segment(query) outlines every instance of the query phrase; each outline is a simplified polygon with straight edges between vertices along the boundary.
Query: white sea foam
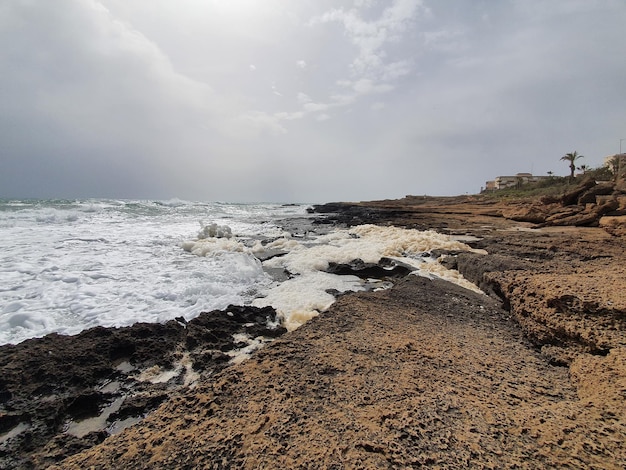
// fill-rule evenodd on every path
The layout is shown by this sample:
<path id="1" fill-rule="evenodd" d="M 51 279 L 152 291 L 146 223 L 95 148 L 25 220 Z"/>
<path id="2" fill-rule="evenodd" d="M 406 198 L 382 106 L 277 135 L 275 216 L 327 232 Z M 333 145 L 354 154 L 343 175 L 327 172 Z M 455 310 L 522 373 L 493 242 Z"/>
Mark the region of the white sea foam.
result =
<path id="1" fill-rule="evenodd" d="M 227 355 L 231 357 L 230 364 L 236 364 L 241 363 L 249 358 L 253 352 L 263 347 L 268 341 L 268 339 L 262 337 L 252 338 L 249 335 L 242 333 L 233 334 L 233 338 L 235 342 L 246 344 L 244 347 L 226 352 Z"/>
<path id="2" fill-rule="evenodd" d="M 198 234 L 198 239 L 215 238 L 232 238 L 232 230 L 229 226 L 225 225 L 222 226 L 215 223 L 213 223 L 203 226 L 203 227 Z"/>
<path id="3" fill-rule="evenodd" d="M 245 246 L 240 242 L 236 240 L 221 238 L 204 238 L 197 240 L 192 240 L 181 243 L 181 247 L 185 250 L 197 256 L 215 256 L 227 252 L 241 252 L 246 251 Z"/>
<path id="4" fill-rule="evenodd" d="M 458 272 L 447 269 L 442 265 L 422 255 L 436 249 L 471 251 L 470 247 L 445 235 L 432 231 L 421 231 L 370 225 L 362 225 L 346 230 L 338 230 L 319 237 L 312 243 L 296 243 L 292 240 L 284 244 L 275 242 L 274 246 L 284 248 L 289 247 L 290 251 L 283 256 L 271 258 L 262 264 L 267 267 L 284 269 L 297 276 L 267 290 L 264 298 L 256 299 L 253 304 L 259 306 L 273 306 L 282 317 L 284 325 L 291 330 L 327 309 L 336 300 L 328 291 L 346 292 L 364 290 L 363 283 L 355 276 L 339 276 L 325 273 L 330 263 L 348 263 L 358 258 L 367 263 L 378 263 L 383 257 L 398 260 L 416 267 L 416 273 L 430 277 L 435 276 L 477 291 L 477 287 L 468 281 Z"/>
<path id="5" fill-rule="evenodd" d="M 330 307 L 335 300 L 334 296 L 327 292 L 334 290 L 340 292 L 365 290 L 360 280 L 357 276 L 338 276 L 315 270 L 311 270 L 281 283 L 275 287 L 270 289 L 265 293 L 265 297 L 254 300 L 253 305 L 260 307 L 269 306 L 274 307 L 283 320 L 283 325 L 289 330 L 293 330 Z"/>

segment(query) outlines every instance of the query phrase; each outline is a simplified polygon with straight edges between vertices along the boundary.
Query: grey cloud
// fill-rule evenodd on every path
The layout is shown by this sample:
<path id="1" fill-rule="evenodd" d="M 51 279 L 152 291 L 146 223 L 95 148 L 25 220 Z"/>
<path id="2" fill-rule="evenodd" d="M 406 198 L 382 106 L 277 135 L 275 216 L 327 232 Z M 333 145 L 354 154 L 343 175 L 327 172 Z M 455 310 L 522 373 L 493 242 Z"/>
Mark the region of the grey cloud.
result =
<path id="1" fill-rule="evenodd" d="M 391 6 L 384 9 L 379 18 L 369 21 L 364 19 L 358 10 L 332 9 L 315 20 L 321 22 L 339 22 L 344 26 L 346 34 L 359 50 L 357 57 L 352 62 L 353 71 L 358 76 L 365 76 L 371 78 L 378 78 L 385 75 L 387 65 L 385 61 L 386 53 L 384 48 L 389 42 L 399 40 L 401 33 L 405 31 L 418 12 L 422 2 L 418 0 L 394 0 Z M 392 69 L 397 69 L 397 63 L 390 65 Z"/>
<path id="2" fill-rule="evenodd" d="M 171 166 L 171 156 L 188 151 L 195 137 L 189 133 L 191 127 L 209 123 L 216 118 L 211 111 L 218 101 L 210 88 L 176 73 L 169 61 L 154 44 L 138 32 L 115 20 L 101 4 L 90 1 L 64 1 L 39 4 L 12 2 L 9 7 L 10 24 L 2 29 L 3 84 L 4 120 L 21 129 L 32 129 L 27 139 L 9 127 L 3 127 L 3 140 L 11 149 L 7 156 L 34 175 L 41 173 L 39 188 L 45 188 L 45 175 L 56 160 L 61 167 L 59 176 L 47 182 L 51 184 L 68 174 L 77 173 L 58 184 L 67 191 L 83 192 L 90 187 L 78 175 L 114 186 L 108 189 L 98 188 L 98 194 L 118 191 L 130 196 L 144 185 L 163 186 L 163 169 Z M 24 191 L 14 179 L 1 182 L 4 191 Z M 163 135 L 176 135 L 185 142 L 163 142 Z"/>
<path id="3" fill-rule="evenodd" d="M 0 6 L 0 197 L 178 197 L 190 199 L 308 201 L 395 197 L 407 194 L 452 194 L 477 191 L 484 182 L 500 173 L 523 171 L 566 173 L 558 158 L 575 149 L 586 156 L 585 164 L 598 165 L 606 155 L 616 152 L 619 138 L 626 138 L 623 86 L 626 81 L 626 47 L 621 34 L 626 17 L 626 5 L 620 1 L 539 0 L 462 2 L 454 0 L 350 1 L 282 2 L 278 0 L 180 3 L 112 0 L 58 0 L 54 2 L 5 1 Z"/>

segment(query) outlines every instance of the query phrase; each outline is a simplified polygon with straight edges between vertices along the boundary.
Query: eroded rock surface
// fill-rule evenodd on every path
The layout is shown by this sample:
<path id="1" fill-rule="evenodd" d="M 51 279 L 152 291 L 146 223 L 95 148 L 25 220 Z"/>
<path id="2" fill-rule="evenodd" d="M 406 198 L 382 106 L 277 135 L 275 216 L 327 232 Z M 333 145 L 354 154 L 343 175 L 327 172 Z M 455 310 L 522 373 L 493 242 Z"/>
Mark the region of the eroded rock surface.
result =
<path id="1" fill-rule="evenodd" d="M 223 371 L 214 381 L 173 399 L 139 425 L 63 462 L 60 468 L 414 468 L 425 465 L 446 468 L 620 468 L 625 461 L 623 408 L 617 407 L 619 396 L 610 385 L 614 402 L 604 403 L 601 392 L 591 388 L 588 375 L 616 380 L 611 370 L 621 359 L 620 355 L 577 359 L 573 381 L 567 368 L 554 366 L 524 339 L 519 328 L 497 301 L 442 281 L 432 281 L 411 275 L 388 291 L 344 296 L 326 313 L 286 335 L 239 366 Z"/>

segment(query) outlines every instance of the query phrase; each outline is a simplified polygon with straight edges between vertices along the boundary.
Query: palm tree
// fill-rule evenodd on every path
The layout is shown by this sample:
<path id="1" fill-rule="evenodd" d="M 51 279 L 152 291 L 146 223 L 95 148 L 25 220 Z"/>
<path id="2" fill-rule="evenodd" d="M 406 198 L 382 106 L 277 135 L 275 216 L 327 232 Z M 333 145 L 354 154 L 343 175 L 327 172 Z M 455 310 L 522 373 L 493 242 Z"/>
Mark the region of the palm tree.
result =
<path id="1" fill-rule="evenodd" d="M 573 181 L 574 177 L 574 173 L 576 169 L 575 161 L 580 158 L 585 158 L 581 155 L 578 155 L 576 151 L 567 154 L 562 157 L 561 156 L 561 160 L 570 162 L 569 163 L 570 171 L 570 182 Z"/>
<path id="2" fill-rule="evenodd" d="M 583 164 L 578 167 L 578 170 L 582 172 L 583 175 L 590 169 L 588 165 L 584 164 Z"/>

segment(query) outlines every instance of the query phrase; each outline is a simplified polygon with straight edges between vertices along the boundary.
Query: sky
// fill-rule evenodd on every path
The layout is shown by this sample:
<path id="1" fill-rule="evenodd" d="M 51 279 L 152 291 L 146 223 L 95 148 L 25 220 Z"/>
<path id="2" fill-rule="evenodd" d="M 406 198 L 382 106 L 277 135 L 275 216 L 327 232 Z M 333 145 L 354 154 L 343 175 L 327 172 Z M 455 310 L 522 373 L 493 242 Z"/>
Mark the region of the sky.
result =
<path id="1" fill-rule="evenodd" d="M 475 194 L 493 177 L 521 173 L 569 175 L 568 164 L 559 158 L 573 150 L 586 157 L 578 162 L 594 167 L 626 146 L 626 1 L 618 0 L 179 0 L 1 0 L 0 5 L 0 198 L 108 198 L 246 202 L 319 202 L 372 200 L 417 195 Z"/>

